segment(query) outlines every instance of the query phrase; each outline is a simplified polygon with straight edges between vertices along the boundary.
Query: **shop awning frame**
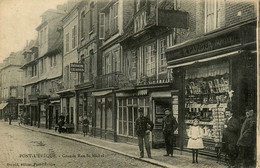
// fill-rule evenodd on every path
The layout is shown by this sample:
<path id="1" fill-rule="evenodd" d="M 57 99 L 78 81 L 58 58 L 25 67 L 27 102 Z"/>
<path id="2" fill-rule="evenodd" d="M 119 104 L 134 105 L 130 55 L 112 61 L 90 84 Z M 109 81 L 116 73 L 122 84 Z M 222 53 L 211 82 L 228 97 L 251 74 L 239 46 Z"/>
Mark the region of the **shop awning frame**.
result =
<path id="1" fill-rule="evenodd" d="M 192 61 L 180 64 L 173 65 L 166 67 L 169 69 L 180 67 L 191 65 L 196 63 L 200 63 L 214 60 L 222 58 L 231 56 L 240 54 L 245 51 L 241 50 L 238 50 L 233 52 L 223 54 L 216 56 L 208 58 L 200 59 L 201 60 Z"/>
<path id="2" fill-rule="evenodd" d="M 106 91 L 102 91 L 92 92 L 92 95 L 90 95 L 96 97 L 99 96 L 104 96 L 113 92 L 112 90 L 104 90 Z"/>

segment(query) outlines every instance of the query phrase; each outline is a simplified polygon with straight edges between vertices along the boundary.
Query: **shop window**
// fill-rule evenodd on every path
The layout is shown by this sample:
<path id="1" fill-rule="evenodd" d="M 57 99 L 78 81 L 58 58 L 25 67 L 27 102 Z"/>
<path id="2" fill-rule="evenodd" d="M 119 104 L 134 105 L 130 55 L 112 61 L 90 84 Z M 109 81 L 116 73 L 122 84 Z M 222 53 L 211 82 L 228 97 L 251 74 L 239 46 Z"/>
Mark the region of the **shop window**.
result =
<path id="1" fill-rule="evenodd" d="M 195 68 L 186 70 L 185 79 L 185 120 L 188 129 L 191 124 L 194 117 L 199 117 L 200 121 L 200 125 L 203 130 L 203 137 L 205 138 L 212 139 L 216 142 L 220 142 L 222 138 L 222 128 L 224 124 L 225 118 L 225 114 L 226 110 L 231 102 L 231 100 L 229 97 L 230 86 L 229 79 L 229 62 L 223 62 L 220 64 L 212 64 L 194 69 Z"/>
<path id="2" fill-rule="evenodd" d="M 131 98 L 127 99 L 119 99 L 119 105 L 118 122 L 118 133 L 123 135 L 130 136 L 136 136 L 135 134 L 135 130 L 134 126 L 135 124 L 135 120 L 136 120 L 138 116 L 137 115 L 137 106 L 136 102 L 137 102 L 135 98 Z"/>

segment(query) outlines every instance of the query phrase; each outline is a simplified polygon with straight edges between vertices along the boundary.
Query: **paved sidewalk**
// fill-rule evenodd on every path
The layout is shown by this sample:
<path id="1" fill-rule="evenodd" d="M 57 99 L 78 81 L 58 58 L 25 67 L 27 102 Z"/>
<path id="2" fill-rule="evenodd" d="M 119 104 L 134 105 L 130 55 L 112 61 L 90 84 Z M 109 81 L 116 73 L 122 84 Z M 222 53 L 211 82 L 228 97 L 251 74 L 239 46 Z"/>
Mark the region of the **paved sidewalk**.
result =
<path id="1" fill-rule="evenodd" d="M 186 152 L 182 152 L 177 150 L 174 151 L 174 157 L 164 157 L 165 149 L 152 149 L 152 159 L 146 158 L 139 158 L 139 150 L 138 145 L 132 144 L 115 142 L 101 139 L 97 137 L 96 138 L 88 136 L 84 137 L 82 134 L 76 133 L 72 134 L 62 133 L 61 134 L 53 130 L 49 130 L 45 128 L 38 128 L 35 126 L 21 125 L 21 127 L 35 131 L 61 137 L 79 142 L 86 144 L 92 145 L 98 147 L 112 151 L 126 156 L 147 162 L 156 165 L 163 167 L 180 168 L 178 167 L 185 168 L 197 168 L 195 167 L 204 168 L 223 168 L 227 167 L 226 165 L 217 163 L 215 158 L 199 155 L 199 164 L 192 164 L 192 160 L 191 153 Z M 11 124 L 18 126 L 18 122 L 14 122 Z"/>

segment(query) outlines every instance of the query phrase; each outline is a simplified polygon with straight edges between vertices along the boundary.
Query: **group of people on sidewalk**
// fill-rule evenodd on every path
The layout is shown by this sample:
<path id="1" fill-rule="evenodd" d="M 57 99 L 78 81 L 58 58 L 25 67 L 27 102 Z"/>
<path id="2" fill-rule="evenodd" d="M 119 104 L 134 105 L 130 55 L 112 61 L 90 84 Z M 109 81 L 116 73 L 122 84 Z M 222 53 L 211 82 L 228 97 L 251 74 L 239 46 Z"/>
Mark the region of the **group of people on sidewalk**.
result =
<path id="1" fill-rule="evenodd" d="M 138 144 L 140 152 L 140 158 L 144 158 L 144 147 L 143 142 L 144 140 L 146 150 L 147 152 L 148 158 L 151 158 L 151 150 L 149 142 L 149 137 L 150 133 L 153 129 L 154 125 L 152 121 L 148 118 L 144 116 L 144 112 L 142 108 L 141 108 L 137 111 L 139 111 L 139 118 L 136 119 L 135 124 L 135 128 L 136 134 L 138 138 Z M 163 119 L 162 125 L 166 148 L 166 154 L 163 156 L 173 156 L 174 138 L 174 131 L 178 128 L 178 124 L 175 117 L 172 115 L 172 111 L 168 108 L 164 110 L 166 115 Z"/>
<path id="2" fill-rule="evenodd" d="M 246 118 L 243 122 L 241 127 L 240 121 L 234 116 L 232 111 L 227 111 L 226 114 L 227 120 L 224 125 L 223 140 L 221 150 L 227 154 L 228 159 L 229 167 L 247 167 L 254 166 L 255 162 L 255 158 L 256 132 L 256 117 L 254 111 L 250 108 L 246 107 Z M 137 111 L 139 111 L 139 117 L 135 122 L 135 130 L 138 137 L 138 144 L 140 152 L 140 158 L 144 158 L 144 147 L 143 142 L 144 142 L 148 157 L 151 158 L 151 150 L 149 142 L 149 137 L 150 133 L 153 129 L 154 125 L 153 123 L 149 118 L 144 116 L 144 112 L 142 108 Z M 166 154 L 163 156 L 173 156 L 174 138 L 174 131 L 178 128 L 178 124 L 170 109 L 165 109 L 165 113 L 166 115 L 163 119 L 163 123 L 162 123 L 166 149 Z M 194 118 L 193 124 L 189 129 L 187 135 L 189 139 L 188 141 L 187 148 L 192 150 L 192 163 L 198 163 L 198 150 L 204 148 L 202 136 L 202 131 L 199 125 L 199 118 Z"/>
<path id="3" fill-rule="evenodd" d="M 253 110 L 249 107 L 247 107 L 246 110 L 246 118 L 243 122 L 242 127 L 240 124 L 240 120 L 235 116 L 233 116 L 233 112 L 227 113 L 228 118 L 224 126 L 223 137 L 223 151 L 228 155 L 229 161 L 229 166 L 232 167 L 254 167 L 255 161 L 256 136 L 256 115 Z"/>

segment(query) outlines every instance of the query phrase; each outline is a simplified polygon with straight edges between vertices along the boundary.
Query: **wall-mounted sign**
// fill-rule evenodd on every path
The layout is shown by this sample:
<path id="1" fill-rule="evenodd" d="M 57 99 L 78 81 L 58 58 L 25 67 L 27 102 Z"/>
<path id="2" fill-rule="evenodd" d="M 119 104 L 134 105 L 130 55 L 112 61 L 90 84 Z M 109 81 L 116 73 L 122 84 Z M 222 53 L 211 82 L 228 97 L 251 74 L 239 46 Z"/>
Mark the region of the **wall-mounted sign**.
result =
<path id="1" fill-rule="evenodd" d="M 70 63 L 70 72 L 84 72 L 84 64 L 80 63 Z"/>

